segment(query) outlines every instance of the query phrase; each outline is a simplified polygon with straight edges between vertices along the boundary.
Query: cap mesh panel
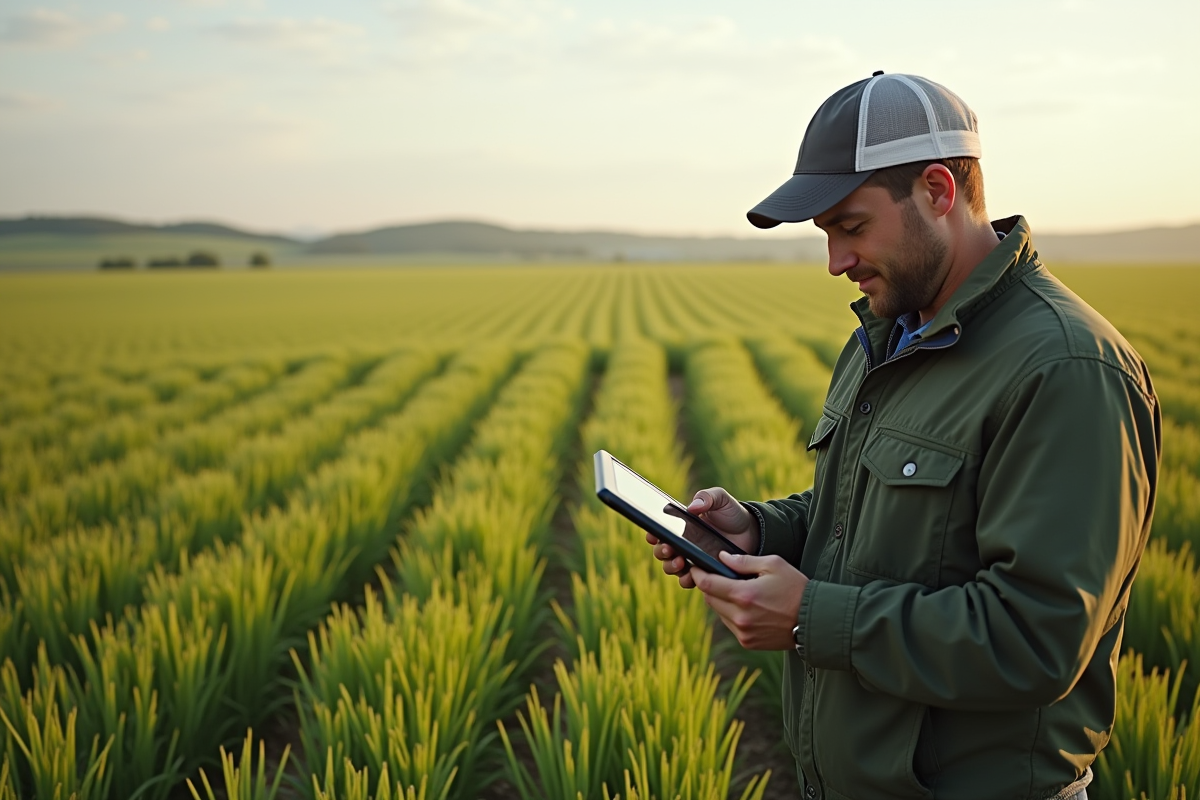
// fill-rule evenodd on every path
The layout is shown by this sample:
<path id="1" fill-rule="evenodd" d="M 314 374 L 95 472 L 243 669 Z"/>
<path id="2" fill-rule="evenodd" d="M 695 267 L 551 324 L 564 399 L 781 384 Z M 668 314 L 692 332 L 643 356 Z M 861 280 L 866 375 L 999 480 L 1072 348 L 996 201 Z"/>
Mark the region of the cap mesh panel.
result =
<path id="1" fill-rule="evenodd" d="M 885 76 L 872 86 L 866 109 L 867 117 L 864 146 L 870 146 L 896 140 L 930 133 L 928 119 L 923 105 L 917 95 L 900 81 L 889 79 Z"/>
<path id="2" fill-rule="evenodd" d="M 963 101 L 956 95 L 944 87 L 926 79 L 909 75 L 910 79 L 924 90 L 934 110 L 936 122 L 939 130 L 963 130 L 978 131 L 974 115 Z"/>

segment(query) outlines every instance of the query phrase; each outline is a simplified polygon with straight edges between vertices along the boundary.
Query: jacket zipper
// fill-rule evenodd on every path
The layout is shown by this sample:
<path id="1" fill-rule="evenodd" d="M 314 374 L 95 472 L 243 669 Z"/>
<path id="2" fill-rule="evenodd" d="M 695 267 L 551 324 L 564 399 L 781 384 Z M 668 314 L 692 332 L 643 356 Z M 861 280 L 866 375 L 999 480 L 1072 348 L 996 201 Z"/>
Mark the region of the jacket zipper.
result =
<path id="1" fill-rule="evenodd" d="M 855 332 L 857 338 L 865 354 L 868 373 L 872 368 L 871 353 L 868 339 L 864 327 L 859 327 Z"/>
<path id="2" fill-rule="evenodd" d="M 887 359 L 881 365 L 873 365 L 869 345 L 864 326 L 859 328 L 854 331 L 866 358 L 867 374 L 884 364 L 895 362 L 919 350 L 937 350 L 946 349 L 957 343 L 961 336 L 959 326 L 954 326 L 953 331 L 953 338 L 945 344 L 925 344 L 920 342 Z M 886 345 L 889 350 L 895 334 L 894 327 Z"/>
<path id="3" fill-rule="evenodd" d="M 952 330 L 954 337 L 944 344 L 927 344 L 919 342 L 911 348 L 907 348 L 901 353 L 896 355 L 884 363 L 889 363 L 911 355 L 919 350 L 924 350 L 929 351 L 946 349 L 954 345 L 961 338 L 960 333 L 960 328 L 956 325 Z"/>
<path id="4" fill-rule="evenodd" d="M 815 670 L 808 672 L 811 668 L 805 663 L 806 676 L 802 706 L 802 723 L 807 722 L 811 752 L 810 763 L 816 778 L 823 795 L 824 784 L 819 769 L 816 749 L 815 714 Z M 956 325 L 953 329 L 953 338 L 943 344 L 925 344 L 919 342 L 896 354 L 879 365 L 873 365 L 869 343 L 864 324 L 854 331 L 866 358 L 867 375 L 877 368 L 909 356 L 919 350 L 938 350 L 950 348 L 961 338 L 960 327 Z M 894 326 L 888 338 L 886 349 L 890 350 L 895 334 Z"/>

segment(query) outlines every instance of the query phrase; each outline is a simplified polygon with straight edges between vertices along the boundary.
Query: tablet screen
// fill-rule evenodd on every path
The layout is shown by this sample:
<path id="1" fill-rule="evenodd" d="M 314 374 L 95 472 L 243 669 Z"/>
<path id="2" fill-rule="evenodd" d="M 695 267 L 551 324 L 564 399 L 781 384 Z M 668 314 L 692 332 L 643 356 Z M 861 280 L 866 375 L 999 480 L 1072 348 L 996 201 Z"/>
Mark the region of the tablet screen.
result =
<path id="1" fill-rule="evenodd" d="M 650 483 L 614 459 L 612 463 L 616 491 L 626 501 L 673 533 L 694 543 L 715 559 L 720 551 L 739 552 L 726 540 L 700 524 L 686 512 L 685 507 Z"/>

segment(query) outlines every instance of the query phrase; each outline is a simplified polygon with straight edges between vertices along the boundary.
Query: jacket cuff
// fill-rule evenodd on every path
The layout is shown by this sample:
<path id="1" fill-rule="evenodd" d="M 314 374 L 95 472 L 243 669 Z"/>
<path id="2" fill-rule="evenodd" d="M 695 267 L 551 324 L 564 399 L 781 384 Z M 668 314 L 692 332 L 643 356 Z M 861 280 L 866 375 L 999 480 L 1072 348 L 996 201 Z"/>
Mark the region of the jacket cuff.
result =
<path id="1" fill-rule="evenodd" d="M 779 555 L 791 564 L 799 564 L 801 549 L 791 520 L 778 509 L 768 503 L 748 501 L 743 504 L 751 510 L 759 520 L 761 534 L 759 555 Z"/>
<path id="2" fill-rule="evenodd" d="M 813 667 L 846 671 L 851 670 L 851 655 L 855 614 L 860 593 L 860 587 L 810 580 L 802 596 L 797 622 L 799 627 L 798 637 L 802 644 L 805 661 Z"/>
<path id="3" fill-rule="evenodd" d="M 764 555 L 765 537 L 766 522 L 761 512 L 752 504 L 748 502 L 742 502 L 741 505 L 751 512 L 758 522 L 759 530 L 759 537 L 758 544 L 755 555 L 760 556 Z"/>

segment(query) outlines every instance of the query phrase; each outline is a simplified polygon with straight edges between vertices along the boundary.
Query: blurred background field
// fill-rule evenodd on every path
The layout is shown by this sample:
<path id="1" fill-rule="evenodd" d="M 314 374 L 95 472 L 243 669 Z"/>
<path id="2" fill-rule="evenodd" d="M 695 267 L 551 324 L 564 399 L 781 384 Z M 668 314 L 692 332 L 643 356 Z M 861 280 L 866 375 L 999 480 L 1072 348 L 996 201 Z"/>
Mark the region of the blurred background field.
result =
<path id="1" fill-rule="evenodd" d="M 599 507 L 590 492 L 590 453 L 605 446 L 678 495 L 718 482 L 747 497 L 777 496 L 812 482 L 803 446 L 836 358 L 856 322 L 847 305 L 858 293 L 817 266 L 748 264 L 405 265 L 382 269 L 116 271 L 2 276 L 0 295 L 0 797 L 165 798 L 198 796 L 278 797 L 789 797 L 796 792 L 794 767 L 778 746 L 779 655 L 741 652 L 698 599 L 658 573 L 636 531 Z M 1192 305 L 1200 292 L 1200 270 L 1186 266 L 1073 265 L 1053 271 L 1123 330 L 1149 363 L 1166 412 L 1164 460 L 1155 530 L 1129 610 L 1118 722 L 1090 795 L 1099 798 L 1181 798 L 1200 790 L 1200 727 L 1196 695 L 1200 642 L 1200 323 Z"/>
<path id="2" fill-rule="evenodd" d="M 594 346 L 606 347 L 621 335 L 646 335 L 669 343 L 709 335 L 758 335 L 768 330 L 841 348 L 855 320 L 847 305 L 858 296 L 852 284 L 830 278 L 823 267 L 802 264 L 630 264 L 449 265 L 291 271 L 186 271 L 6 276 L 0 301 L 0 344 L 6 365 L 33 360 L 45 368 L 94 366 L 110 368 L 126 354 L 137 359 L 166 359 L 292 347 L 424 341 L 457 346 L 485 336 L 517 342 L 557 335 L 580 338 Z M 1198 271 L 1186 265 L 1069 265 L 1053 270 L 1142 347 L 1174 341 L 1185 351 L 1197 335 L 1194 302 Z"/>

